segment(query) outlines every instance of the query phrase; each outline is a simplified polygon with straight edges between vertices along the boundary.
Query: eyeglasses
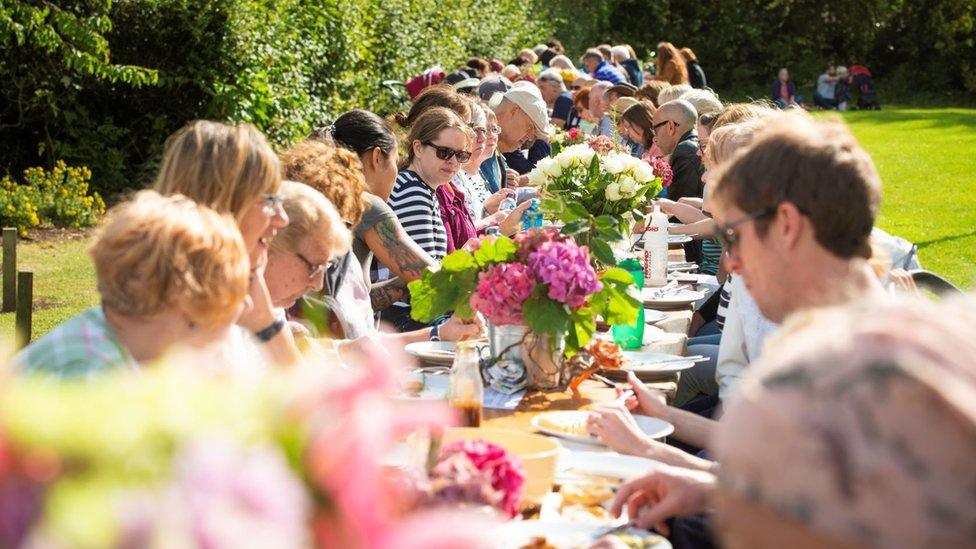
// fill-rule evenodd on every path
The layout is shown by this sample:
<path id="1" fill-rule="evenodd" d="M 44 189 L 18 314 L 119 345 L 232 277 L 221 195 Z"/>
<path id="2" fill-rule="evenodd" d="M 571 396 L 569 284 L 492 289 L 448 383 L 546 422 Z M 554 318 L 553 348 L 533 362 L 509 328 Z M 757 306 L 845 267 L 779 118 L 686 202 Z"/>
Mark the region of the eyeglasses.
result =
<path id="1" fill-rule="evenodd" d="M 651 129 L 652 133 L 656 133 L 656 129 L 667 124 L 673 121 L 669 120 L 665 120 L 657 124 L 652 124 Z"/>
<path id="2" fill-rule="evenodd" d="M 748 214 L 736 220 L 716 226 L 716 237 L 730 257 L 735 257 L 735 248 L 739 241 L 739 235 L 736 231 L 735 228 L 745 223 L 765 217 L 775 212 L 775 208 L 771 207 L 764 207 Z"/>
<path id="3" fill-rule="evenodd" d="M 491 134 L 498 135 L 502 132 L 500 126 L 490 126 L 487 131 Z"/>
<path id="4" fill-rule="evenodd" d="M 707 146 L 707 141 L 699 141 L 699 151 L 703 154 L 705 153 Z"/>
<path id="5" fill-rule="evenodd" d="M 471 153 L 467 151 L 453 149 L 453 148 L 437 145 L 431 142 L 424 142 L 422 143 L 435 149 L 435 154 L 439 160 L 447 161 L 456 156 L 459 162 L 463 164 L 471 159 Z"/>
<path id="6" fill-rule="evenodd" d="M 476 135 L 485 135 L 489 132 L 488 131 L 484 126 L 476 126 L 472 124 L 469 124 L 469 126 Z"/>
<path id="7" fill-rule="evenodd" d="M 281 210 L 285 199 L 283 194 L 264 193 L 259 197 L 263 202 L 263 209 L 265 214 L 269 216 L 273 216 Z"/>
<path id="8" fill-rule="evenodd" d="M 309 272 L 308 280 L 314 280 L 328 269 L 331 263 L 315 264 L 306 258 L 305 258 L 303 254 L 296 252 L 294 255 L 305 264 L 306 267 Z"/>
<path id="9" fill-rule="evenodd" d="M 573 90 L 578 90 L 582 89 L 582 86 L 576 85 L 572 85 L 571 88 Z"/>

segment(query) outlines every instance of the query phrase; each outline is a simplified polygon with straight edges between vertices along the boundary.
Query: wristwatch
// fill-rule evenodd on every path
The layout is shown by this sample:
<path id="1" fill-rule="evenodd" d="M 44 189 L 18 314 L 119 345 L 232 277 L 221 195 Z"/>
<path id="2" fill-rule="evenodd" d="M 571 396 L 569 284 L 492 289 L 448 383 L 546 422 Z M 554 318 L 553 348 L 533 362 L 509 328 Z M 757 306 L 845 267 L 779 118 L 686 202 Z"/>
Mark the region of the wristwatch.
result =
<path id="1" fill-rule="evenodd" d="M 440 341 L 439 332 L 440 324 L 436 324 L 431 327 L 430 335 L 429 337 L 430 341 Z"/>
<path id="2" fill-rule="evenodd" d="M 265 328 L 254 333 L 255 336 L 260 342 L 265 343 L 269 341 L 277 335 L 284 328 L 286 321 L 284 317 L 280 315 L 272 324 Z"/>

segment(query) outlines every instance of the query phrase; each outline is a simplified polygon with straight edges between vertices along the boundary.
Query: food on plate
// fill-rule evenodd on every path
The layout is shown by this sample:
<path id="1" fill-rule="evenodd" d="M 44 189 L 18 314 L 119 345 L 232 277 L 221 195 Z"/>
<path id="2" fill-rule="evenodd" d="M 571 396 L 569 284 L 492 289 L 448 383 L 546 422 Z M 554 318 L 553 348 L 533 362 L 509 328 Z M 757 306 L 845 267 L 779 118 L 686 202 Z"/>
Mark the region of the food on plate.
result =
<path id="1" fill-rule="evenodd" d="M 613 485 L 608 483 L 566 483 L 561 486 L 560 492 L 562 496 L 564 505 L 577 504 L 588 506 L 599 505 L 613 498 L 614 494 Z"/>
<path id="2" fill-rule="evenodd" d="M 556 420 L 550 417 L 540 416 L 538 419 L 539 427 L 572 435 L 586 437 L 590 436 L 586 426 L 585 421 L 576 421 L 572 422 Z"/>
<path id="3" fill-rule="evenodd" d="M 664 541 L 664 538 L 655 534 L 637 534 L 623 533 L 621 534 L 614 534 L 614 537 L 616 537 L 630 548 L 633 549 L 651 549 Z"/>
<path id="4" fill-rule="evenodd" d="M 532 538 L 529 542 L 519 547 L 519 549 L 560 549 L 555 546 L 548 543 L 546 536 L 537 536 Z"/>
<path id="5" fill-rule="evenodd" d="M 589 345 L 587 349 L 588 353 L 593 357 L 593 366 L 602 369 L 618 369 L 622 367 L 623 363 L 623 356 L 620 348 L 616 343 L 606 340 L 593 340 Z"/>

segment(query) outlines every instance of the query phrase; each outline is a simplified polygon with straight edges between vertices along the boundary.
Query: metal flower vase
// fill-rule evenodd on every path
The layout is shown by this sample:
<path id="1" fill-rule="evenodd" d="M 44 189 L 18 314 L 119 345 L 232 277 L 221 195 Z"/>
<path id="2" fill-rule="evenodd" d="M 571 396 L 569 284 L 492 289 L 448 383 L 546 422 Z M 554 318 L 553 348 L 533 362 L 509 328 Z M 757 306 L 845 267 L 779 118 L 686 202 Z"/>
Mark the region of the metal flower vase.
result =
<path id="1" fill-rule="evenodd" d="M 500 362 L 505 361 L 521 365 L 525 370 L 528 388 L 538 390 L 552 390 L 562 388 L 567 380 L 564 379 L 565 362 L 563 358 L 565 347 L 562 335 L 556 336 L 555 345 L 551 334 L 537 334 L 524 325 L 496 325 L 488 323 L 489 346 L 492 358 Z"/>

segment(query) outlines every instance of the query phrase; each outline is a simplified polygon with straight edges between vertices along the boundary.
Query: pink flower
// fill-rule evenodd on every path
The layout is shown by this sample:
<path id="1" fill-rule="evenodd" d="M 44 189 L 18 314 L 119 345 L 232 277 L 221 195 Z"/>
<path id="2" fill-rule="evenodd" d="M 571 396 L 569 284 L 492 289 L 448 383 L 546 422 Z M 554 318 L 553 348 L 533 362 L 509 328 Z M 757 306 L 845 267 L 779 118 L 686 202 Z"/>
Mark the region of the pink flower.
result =
<path id="1" fill-rule="evenodd" d="M 479 439 L 473 440 L 459 440 L 445 446 L 441 452 L 442 460 L 437 467 L 451 462 L 453 456 L 462 455 L 466 457 L 478 472 L 485 474 L 490 481 L 490 487 L 502 493 L 500 509 L 511 516 L 516 516 L 522 498 L 525 479 L 524 471 L 518 458 L 508 452 L 501 446 Z"/>
<path id="2" fill-rule="evenodd" d="M 615 148 L 613 141 L 609 136 L 602 135 L 589 138 L 587 141 L 588 146 L 599 154 L 606 154 Z"/>
<path id="3" fill-rule="evenodd" d="M 567 133 L 569 138 L 570 139 L 574 139 L 578 138 L 581 134 L 583 132 L 576 127 L 569 129 Z"/>
<path id="4" fill-rule="evenodd" d="M 470 301 L 472 307 L 483 314 L 493 323 L 497 325 L 523 324 L 523 304 L 530 296 L 537 282 L 532 272 L 526 265 L 504 263 L 495 265 L 480 274 L 476 292 L 471 296 Z"/>
<path id="5" fill-rule="evenodd" d="M 540 228 L 529 231 L 521 232 L 515 236 L 514 241 L 519 247 L 516 255 L 523 261 L 527 259 L 531 253 L 537 249 L 541 244 L 549 242 L 565 242 L 571 240 L 570 237 L 561 234 L 558 228 L 550 227 Z"/>
<path id="6" fill-rule="evenodd" d="M 549 286 L 548 297 L 558 302 L 563 303 L 574 309 L 584 305 L 588 297 L 602 288 L 595 272 L 590 263 L 587 249 L 570 242 L 543 242 L 528 257 L 527 262 L 536 278 Z"/>
<path id="7" fill-rule="evenodd" d="M 670 186 L 673 176 L 670 164 L 668 162 L 664 157 L 655 157 L 649 162 L 652 166 L 655 177 L 660 177 L 662 180 L 662 187 L 667 188 Z"/>

